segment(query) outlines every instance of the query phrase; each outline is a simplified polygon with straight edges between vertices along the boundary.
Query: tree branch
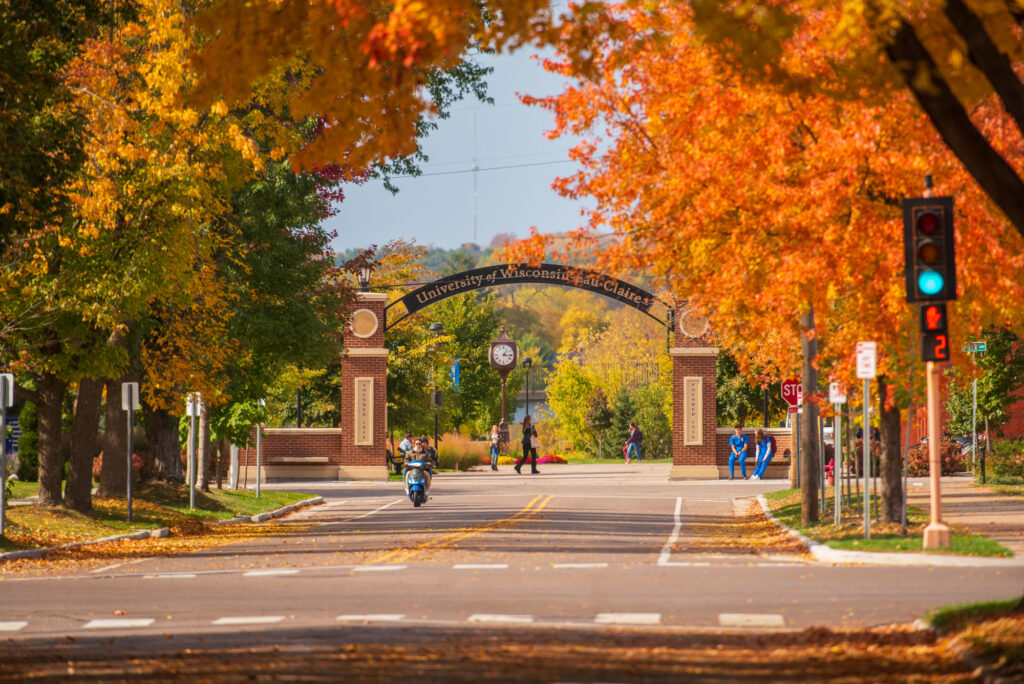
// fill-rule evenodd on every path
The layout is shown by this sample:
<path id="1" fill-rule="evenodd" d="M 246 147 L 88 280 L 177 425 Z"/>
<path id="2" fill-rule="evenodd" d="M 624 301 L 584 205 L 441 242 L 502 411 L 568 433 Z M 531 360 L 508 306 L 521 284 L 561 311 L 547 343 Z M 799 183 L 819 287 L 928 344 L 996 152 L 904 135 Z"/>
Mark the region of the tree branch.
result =
<path id="1" fill-rule="evenodd" d="M 966 4 L 963 0 L 947 0 L 945 14 L 965 41 L 968 49 L 968 56 L 972 64 L 983 73 L 1009 113 L 1014 119 L 1019 130 L 1024 134 L 1024 86 L 1014 71 L 1009 58 L 998 49 L 979 18 Z"/>
<path id="2" fill-rule="evenodd" d="M 945 143 L 994 202 L 1005 214 L 1020 234 L 1024 237 L 1024 182 L 974 125 L 961 102 L 954 95 L 911 25 L 903 20 L 886 50 L 888 57 L 901 74 L 909 88 Z M 922 84 L 918 74 L 922 69 L 929 78 Z"/>

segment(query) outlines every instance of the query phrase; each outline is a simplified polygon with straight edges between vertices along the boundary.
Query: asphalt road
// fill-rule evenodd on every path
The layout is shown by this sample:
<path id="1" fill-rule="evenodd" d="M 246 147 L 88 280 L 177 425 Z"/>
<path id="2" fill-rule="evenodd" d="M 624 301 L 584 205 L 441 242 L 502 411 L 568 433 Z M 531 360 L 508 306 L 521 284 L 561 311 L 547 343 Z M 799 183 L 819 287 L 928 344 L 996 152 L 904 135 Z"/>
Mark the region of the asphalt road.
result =
<path id="1" fill-rule="evenodd" d="M 0 651 L 10 653 L 59 639 L 204 638 L 209 644 L 244 632 L 269 638 L 278 633 L 294 640 L 304 634 L 416 628 L 471 630 L 575 629 L 589 631 L 628 629 L 676 632 L 751 629 L 801 629 L 809 626 L 862 627 L 913 620 L 932 608 L 951 603 L 1018 596 L 1024 591 L 1024 567 L 988 568 L 825 566 L 797 554 L 762 554 L 729 535 L 738 500 L 785 486 L 782 481 L 668 482 L 666 465 L 543 467 L 540 476 L 518 475 L 511 471 L 437 475 L 428 504 L 414 509 L 398 483 L 304 483 L 278 486 L 324 495 L 326 503 L 287 518 L 286 533 L 184 556 L 149 558 L 73 576 L 34 575 L 0 579 Z"/>

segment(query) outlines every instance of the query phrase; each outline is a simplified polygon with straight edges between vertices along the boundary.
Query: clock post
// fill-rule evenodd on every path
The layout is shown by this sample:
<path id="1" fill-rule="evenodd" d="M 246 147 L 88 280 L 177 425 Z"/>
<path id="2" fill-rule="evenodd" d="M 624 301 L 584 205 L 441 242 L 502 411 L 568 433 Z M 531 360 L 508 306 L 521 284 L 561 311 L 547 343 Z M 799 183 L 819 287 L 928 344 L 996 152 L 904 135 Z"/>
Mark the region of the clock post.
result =
<path id="1" fill-rule="evenodd" d="M 518 352 L 516 343 L 508 336 L 504 324 L 499 334 L 491 343 L 489 357 L 491 366 L 499 373 L 501 381 L 501 416 L 499 424 L 499 436 L 502 444 L 507 446 L 510 441 L 509 427 L 506 418 L 506 384 L 508 373 L 516 367 Z"/>

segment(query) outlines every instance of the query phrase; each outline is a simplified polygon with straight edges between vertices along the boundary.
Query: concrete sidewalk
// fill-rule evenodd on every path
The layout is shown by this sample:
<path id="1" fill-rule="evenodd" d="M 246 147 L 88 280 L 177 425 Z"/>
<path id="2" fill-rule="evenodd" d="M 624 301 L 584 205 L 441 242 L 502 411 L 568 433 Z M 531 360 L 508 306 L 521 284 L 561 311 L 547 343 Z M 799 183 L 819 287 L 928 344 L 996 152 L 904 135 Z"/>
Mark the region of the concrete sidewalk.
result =
<path id="1" fill-rule="evenodd" d="M 964 529 L 973 534 L 982 534 L 998 542 L 1012 551 L 1018 557 L 1024 557 L 1024 497 L 1020 497 L 996 493 L 974 483 L 973 478 L 965 476 L 941 477 L 942 519 L 948 526 Z M 908 505 L 917 507 L 926 512 L 930 511 L 929 486 L 928 478 L 913 478 L 908 489 Z"/>

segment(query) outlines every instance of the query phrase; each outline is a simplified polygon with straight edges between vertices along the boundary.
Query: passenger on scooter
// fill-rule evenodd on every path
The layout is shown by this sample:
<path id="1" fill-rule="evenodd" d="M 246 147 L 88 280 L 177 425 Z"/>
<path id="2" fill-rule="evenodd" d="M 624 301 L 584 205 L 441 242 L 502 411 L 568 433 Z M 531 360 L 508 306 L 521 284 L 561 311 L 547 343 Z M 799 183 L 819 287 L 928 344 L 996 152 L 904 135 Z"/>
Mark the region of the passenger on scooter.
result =
<path id="1" fill-rule="evenodd" d="M 436 448 L 431 446 L 428 437 L 424 435 L 420 439 L 422 443 L 428 459 L 434 468 L 439 468 L 439 460 Z"/>

